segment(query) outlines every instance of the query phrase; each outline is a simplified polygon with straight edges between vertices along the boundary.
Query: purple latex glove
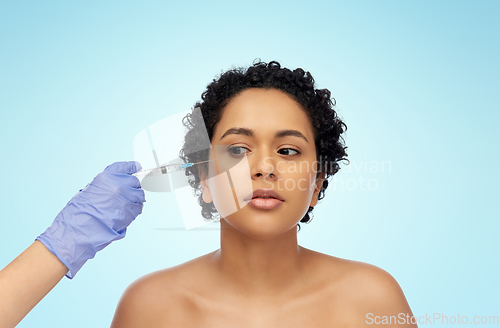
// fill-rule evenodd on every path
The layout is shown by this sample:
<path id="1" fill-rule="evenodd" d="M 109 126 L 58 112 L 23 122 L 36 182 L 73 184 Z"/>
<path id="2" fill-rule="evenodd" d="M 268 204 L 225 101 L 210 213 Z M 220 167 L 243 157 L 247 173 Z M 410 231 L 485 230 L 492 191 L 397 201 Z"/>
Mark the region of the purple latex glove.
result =
<path id="1" fill-rule="evenodd" d="M 139 179 L 131 174 L 143 169 L 138 162 L 130 162 L 117 162 L 110 165 L 101 173 L 96 176 L 85 188 L 80 190 L 67 204 L 57 216 L 50 227 L 35 239 L 42 242 L 69 270 L 65 277 L 72 279 L 88 259 L 94 258 L 95 254 L 114 241 L 125 238 L 127 227 L 142 211 L 145 195 L 140 185 Z"/>

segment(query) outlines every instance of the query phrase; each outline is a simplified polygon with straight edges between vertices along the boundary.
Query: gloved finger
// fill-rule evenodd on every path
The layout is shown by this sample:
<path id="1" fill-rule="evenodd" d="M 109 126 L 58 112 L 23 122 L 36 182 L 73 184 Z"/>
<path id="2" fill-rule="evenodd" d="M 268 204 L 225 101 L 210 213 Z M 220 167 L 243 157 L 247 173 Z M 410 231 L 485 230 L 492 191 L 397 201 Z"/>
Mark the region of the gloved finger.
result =
<path id="1" fill-rule="evenodd" d="M 132 214 L 134 217 L 134 219 L 142 213 L 143 208 L 143 204 L 141 203 L 137 204 L 134 204 L 134 207 L 131 208 Z"/>
<path id="2" fill-rule="evenodd" d="M 125 197 L 129 202 L 136 203 L 142 203 L 146 202 L 144 190 L 135 188 L 128 186 L 124 186 L 123 193 L 123 197 Z"/>
<path id="3" fill-rule="evenodd" d="M 142 168 L 141 164 L 139 162 L 133 161 L 128 161 L 126 162 L 116 162 L 106 167 L 105 170 L 115 173 L 121 173 L 132 174 L 137 172 L 141 170 Z"/>
<path id="4" fill-rule="evenodd" d="M 126 213 L 122 217 L 117 219 L 113 219 L 109 222 L 110 226 L 114 231 L 119 232 L 126 228 L 142 213 L 143 205 L 142 203 L 134 204 L 130 203 L 121 209 Z"/>
<path id="5" fill-rule="evenodd" d="M 129 186 L 137 189 L 140 188 L 141 188 L 140 180 L 135 176 L 129 174 L 117 173 L 119 174 L 114 174 L 119 180 L 121 184 Z"/>

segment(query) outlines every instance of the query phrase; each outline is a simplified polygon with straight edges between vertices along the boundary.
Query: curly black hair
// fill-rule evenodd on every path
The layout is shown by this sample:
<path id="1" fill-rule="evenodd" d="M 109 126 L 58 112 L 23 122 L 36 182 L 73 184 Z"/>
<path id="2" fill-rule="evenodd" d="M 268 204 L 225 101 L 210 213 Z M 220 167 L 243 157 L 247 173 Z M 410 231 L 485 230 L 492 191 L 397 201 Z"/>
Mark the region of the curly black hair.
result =
<path id="1" fill-rule="evenodd" d="M 348 162 L 345 143 L 341 135 L 347 128 L 346 124 L 338 117 L 334 107 L 336 102 L 328 89 L 315 89 L 314 80 L 310 73 L 298 68 L 292 71 L 287 68 L 282 68 L 279 62 L 273 61 L 266 63 L 256 59 L 251 67 L 245 68 L 234 68 L 223 73 L 209 84 L 201 96 L 202 101 L 195 104 L 194 108 L 200 108 L 202 117 L 188 113 L 182 121 L 187 130 L 183 147 L 180 151 L 180 158 L 186 163 L 202 162 L 208 160 L 210 144 L 201 145 L 202 140 L 206 140 L 206 133 L 211 142 L 216 125 L 220 121 L 223 109 L 229 101 L 246 89 L 253 88 L 276 89 L 285 92 L 298 102 L 305 110 L 313 125 L 318 165 L 317 178 L 322 173 L 326 173 L 317 200 L 323 199 L 328 185 L 328 179 L 338 172 L 340 168 L 338 162 L 344 160 Z M 185 173 L 202 209 L 202 216 L 208 221 L 217 220 L 218 213 L 213 203 L 206 204 L 203 199 L 198 169 L 195 165 L 186 169 Z M 309 215 L 314 209 L 310 206 L 307 212 L 300 222 L 309 223 L 311 219 Z M 208 171 L 208 165 L 204 162 L 201 169 Z M 188 150 L 201 148 L 205 151 L 193 152 Z"/>

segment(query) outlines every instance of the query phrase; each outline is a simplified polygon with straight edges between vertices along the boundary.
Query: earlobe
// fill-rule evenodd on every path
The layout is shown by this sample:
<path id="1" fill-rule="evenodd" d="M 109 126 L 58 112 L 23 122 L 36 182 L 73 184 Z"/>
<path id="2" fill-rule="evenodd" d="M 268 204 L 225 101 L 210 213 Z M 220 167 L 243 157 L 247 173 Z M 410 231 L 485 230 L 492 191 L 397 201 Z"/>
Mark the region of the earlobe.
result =
<path id="1" fill-rule="evenodd" d="M 199 168 L 200 183 L 202 191 L 202 197 L 205 203 L 209 204 L 210 203 L 213 201 L 210 191 L 210 190 L 205 180 L 206 176 Z"/>
<path id="2" fill-rule="evenodd" d="M 209 188 L 205 185 L 204 187 L 202 184 L 202 197 L 205 203 L 210 203 L 213 201 Z"/>
<path id="3" fill-rule="evenodd" d="M 322 187 L 325 175 L 325 173 L 322 173 L 318 178 L 316 181 L 315 186 L 315 190 L 314 190 L 310 205 L 312 207 L 316 206 L 318 202 L 318 197 Z"/>
<path id="4" fill-rule="evenodd" d="M 318 201 L 318 197 L 320 189 L 316 188 L 314 189 L 316 190 L 314 190 L 310 205 L 312 207 L 316 206 L 316 205 Z"/>

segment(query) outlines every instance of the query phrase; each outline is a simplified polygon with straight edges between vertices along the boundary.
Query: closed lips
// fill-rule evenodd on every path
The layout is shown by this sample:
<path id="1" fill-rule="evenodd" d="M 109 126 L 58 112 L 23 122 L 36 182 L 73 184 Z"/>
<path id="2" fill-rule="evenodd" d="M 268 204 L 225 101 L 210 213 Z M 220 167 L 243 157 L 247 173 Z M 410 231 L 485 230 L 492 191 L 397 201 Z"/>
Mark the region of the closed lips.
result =
<path id="1" fill-rule="evenodd" d="M 247 200 L 258 198 L 266 199 L 273 198 L 282 201 L 284 201 L 282 197 L 276 192 L 272 190 L 268 189 L 269 190 L 263 189 L 260 189 L 256 190 L 250 195 L 245 198 Z"/>

